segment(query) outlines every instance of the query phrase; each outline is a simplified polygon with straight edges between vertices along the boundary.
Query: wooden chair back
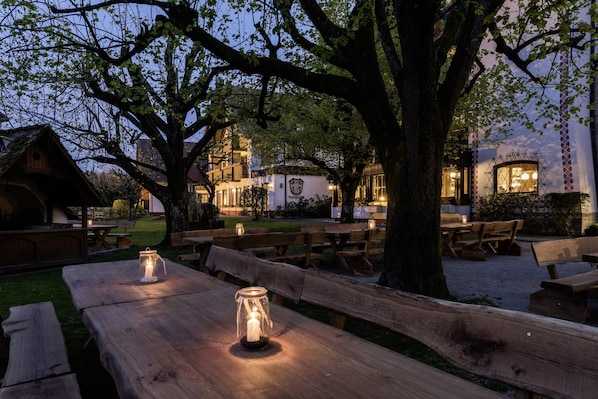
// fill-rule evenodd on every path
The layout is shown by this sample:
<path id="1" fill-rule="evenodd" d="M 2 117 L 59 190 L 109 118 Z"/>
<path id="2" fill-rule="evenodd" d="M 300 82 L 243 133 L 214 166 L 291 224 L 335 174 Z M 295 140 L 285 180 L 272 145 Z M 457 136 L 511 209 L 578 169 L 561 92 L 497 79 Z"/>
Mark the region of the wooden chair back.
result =
<path id="1" fill-rule="evenodd" d="M 289 233 L 274 233 L 252 234 L 246 234 L 239 237 L 239 249 L 242 250 L 248 249 L 274 246 L 279 245 L 305 244 L 305 233 L 293 232 Z"/>
<path id="2" fill-rule="evenodd" d="M 456 213 L 443 213 L 445 212 L 441 213 L 441 224 L 459 223 L 461 221 L 460 216 L 460 214 Z"/>
<path id="3" fill-rule="evenodd" d="M 598 389 L 598 359 L 587 354 L 598 353 L 598 336 L 596 327 L 529 314 L 484 306 L 463 304 L 417 295 L 372 284 L 358 282 L 353 279 L 309 268 L 306 272 L 301 300 L 322 306 L 344 315 L 367 321 L 412 338 L 426 345 L 457 366 L 477 375 L 501 381 L 527 391 L 551 397 L 589 398 L 594 396 Z M 556 343 L 567 344 L 567 351 L 554 351 Z"/>
<path id="4" fill-rule="evenodd" d="M 301 232 L 315 232 L 319 231 L 332 232 L 340 231 L 363 230 L 368 229 L 368 223 L 320 223 L 322 224 L 317 224 L 302 226 L 300 229 Z"/>
<path id="5" fill-rule="evenodd" d="M 598 252 L 598 236 L 587 236 L 583 237 L 533 242 L 531 245 L 535 260 L 537 265 L 547 267 L 550 275 L 551 279 L 555 279 L 559 278 L 558 272 L 556 266 L 568 263 L 581 262 L 583 253 L 591 253 Z"/>

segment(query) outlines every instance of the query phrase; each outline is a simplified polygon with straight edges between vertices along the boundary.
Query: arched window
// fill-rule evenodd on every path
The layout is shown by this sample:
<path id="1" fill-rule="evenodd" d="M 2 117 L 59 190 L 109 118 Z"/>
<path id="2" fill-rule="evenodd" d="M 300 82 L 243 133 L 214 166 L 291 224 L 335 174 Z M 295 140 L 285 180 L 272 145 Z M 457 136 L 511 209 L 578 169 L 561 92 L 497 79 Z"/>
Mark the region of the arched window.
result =
<path id="1" fill-rule="evenodd" d="M 495 171 L 494 176 L 495 180 L 494 185 L 495 189 L 495 193 L 538 193 L 538 163 L 531 161 L 514 161 L 505 163 L 495 166 Z"/>

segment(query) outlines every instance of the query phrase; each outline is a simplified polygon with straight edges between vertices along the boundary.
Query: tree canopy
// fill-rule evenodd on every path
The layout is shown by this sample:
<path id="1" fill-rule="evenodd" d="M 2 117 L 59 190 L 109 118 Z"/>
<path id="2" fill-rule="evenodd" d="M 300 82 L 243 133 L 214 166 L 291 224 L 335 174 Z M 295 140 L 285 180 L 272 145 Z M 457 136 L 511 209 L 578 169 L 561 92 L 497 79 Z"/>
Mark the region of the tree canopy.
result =
<path id="1" fill-rule="evenodd" d="M 183 35 L 197 48 L 214 58 L 222 68 L 233 69 L 255 78 L 263 86 L 259 119 L 266 123 L 267 94 L 278 79 L 286 80 L 306 89 L 340 98 L 354 106 L 360 113 L 384 170 L 387 183 L 388 204 L 384 265 L 380 283 L 405 290 L 438 296 L 448 295 L 443 273 L 439 242 L 441 172 L 446 141 L 462 96 L 473 88 L 489 66 L 508 62 L 495 79 L 526 78 L 525 91 L 540 93 L 550 85 L 556 89 L 581 90 L 586 86 L 575 86 L 576 82 L 587 83 L 592 71 L 588 52 L 596 37 L 590 18 L 596 16 L 596 9 L 583 1 L 463 0 L 442 1 L 434 0 L 410 1 L 361 0 L 351 1 L 282 0 L 264 1 L 166 1 L 142 0 L 132 3 L 115 0 L 54 9 L 51 20 L 81 16 L 84 26 L 96 26 L 98 12 L 118 12 L 118 8 L 138 4 L 156 15 L 154 19 L 125 25 L 136 31 L 125 40 L 103 41 L 103 34 L 91 38 L 84 51 L 95 55 L 99 62 L 122 67 L 153 43 L 160 43 L 174 31 Z M 554 55 L 565 51 L 574 66 L 563 73 L 554 67 Z M 146 97 L 128 92 L 126 104 Z M 46 29 L 37 20 L 32 29 Z M 537 106 L 551 106 L 538 101 Z"/>

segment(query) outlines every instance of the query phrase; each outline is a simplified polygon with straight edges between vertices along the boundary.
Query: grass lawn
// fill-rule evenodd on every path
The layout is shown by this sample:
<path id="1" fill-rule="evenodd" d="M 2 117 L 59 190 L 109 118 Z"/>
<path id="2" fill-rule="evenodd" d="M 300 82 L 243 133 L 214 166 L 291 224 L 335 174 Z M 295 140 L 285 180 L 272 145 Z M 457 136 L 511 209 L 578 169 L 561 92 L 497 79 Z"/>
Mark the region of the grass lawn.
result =
<path id="1" fill-rule="evenodd" d="M 22 304 L 52 300 L 65 337 L 72 369 L 77 375 L 83 398 L 105 399 L 118 398 L 112 379 L 101 365 L 98 351 L 93 344 L 85 345 L 89 337 L 89 333 L 81 321 L 81 317 L 72 304 L 69 290 L 62 279 L 60 269 L 9 276 L 0 276 L 0 315 L 4 318 L 8 317 L 10 307 Z M 468 375 L 444 361 L 428 348 L 411 340 L 360 321 L 348 320 L 345 329 L 350 332 L 444 370 L 503 392 L 507 389 L 504 385 L 485 381 L 479 381 L 476 377 Z M 145 217 L 137 220 L 135 228 L 131 229 L 133 246 L 129 248 L 90 256 L 88 262 L 98 262 L 131 259 L 137 259 L 139 251 L 148 247 L 155 249 L 164 236 L 165 224 L 163 219 Z M 301 221 L 279 221 L 275 219 L 256 221 L 245 219 L 225 218 L 225 227 L 234 227 L 236 223 L 241 222 L 247 227 L 266 226 L 272 231 L 299 231 L 300 226 L 309 223 Z M 314 318 L 327 322 L 328 315 L 326 311 L 305 304 L 297 305 L 285 301 L 285 305 Z M 160 256 L 178 262 L 177 255 L 190 252 L 190 248 L 186 246 L 178 248 L 158 248 Z M 3 375 L 5 366 L 0 358 L 0 375 Z"/>

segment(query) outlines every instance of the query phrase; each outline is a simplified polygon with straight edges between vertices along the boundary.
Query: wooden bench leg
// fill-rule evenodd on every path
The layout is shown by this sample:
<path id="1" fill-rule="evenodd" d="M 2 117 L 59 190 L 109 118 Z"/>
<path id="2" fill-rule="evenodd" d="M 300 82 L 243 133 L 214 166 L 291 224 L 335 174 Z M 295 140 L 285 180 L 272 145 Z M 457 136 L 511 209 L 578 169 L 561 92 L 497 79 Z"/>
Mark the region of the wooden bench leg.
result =
<path id="1" fill-rule="evenodd" d="M 346 320 L 346 316 L 332 311 L 329 324 L 337 328 L 342 329 L 344 328 L 344 324 Z"/>
<path id="2" fill-rule="evenodd" d="M 516 393 L 515 399 L 541 399 L 541 395 L 535 393 L 520 389 L 518 389 Z"/>
<path id="3" fill-rule="evenodd" d="M 583 323 L 590 317 L 587 306 L 587 295 L 584 293 L 573 294 L 563 293 L 555 290 L 547 289 L 543 289 L 530 295 L 529 311 L 547 316 Z"/>
<path id="4" fill-rule="evenodd" d="M 118 236 L 117 239 L 117 248 L 128 248 L 132 246 L 132 242 L 130 238 L 131 237 L 123 236 Z"/>

